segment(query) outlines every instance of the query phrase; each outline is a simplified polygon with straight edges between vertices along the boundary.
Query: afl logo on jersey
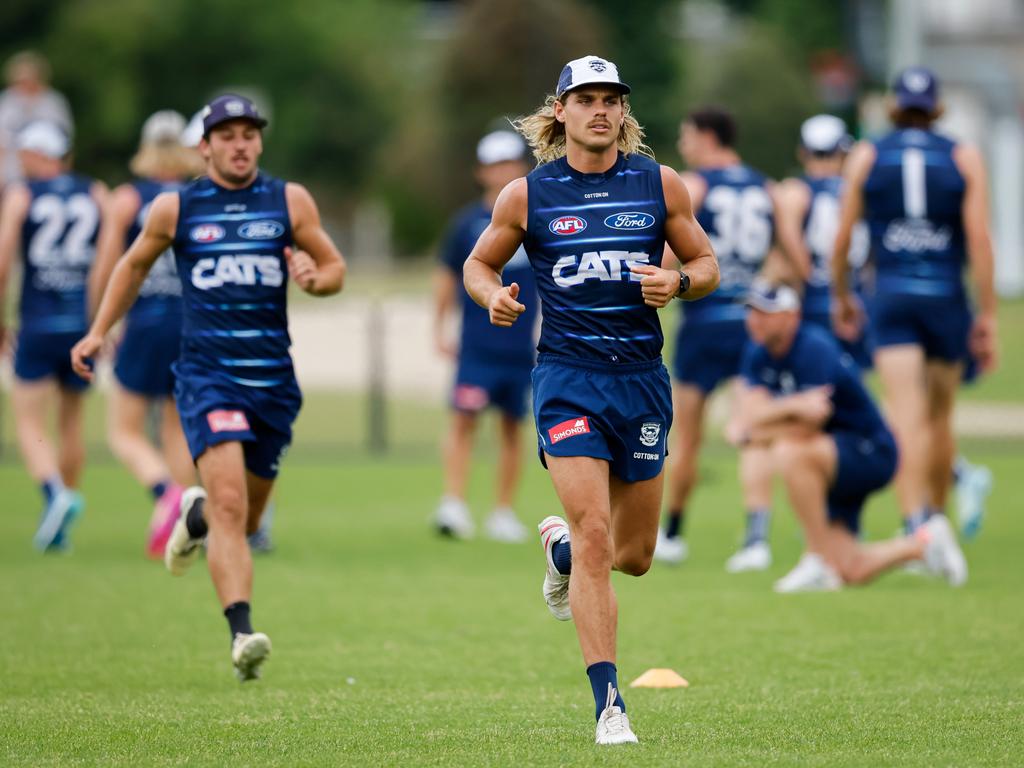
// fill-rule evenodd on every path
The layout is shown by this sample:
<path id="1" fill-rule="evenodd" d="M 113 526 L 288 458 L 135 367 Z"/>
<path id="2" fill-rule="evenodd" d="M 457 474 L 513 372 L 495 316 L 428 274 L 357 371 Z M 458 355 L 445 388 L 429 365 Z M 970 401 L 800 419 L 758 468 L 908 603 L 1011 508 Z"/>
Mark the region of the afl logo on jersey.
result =
<path id="1" fill-rule="evenodd" d="M 283 234 L 284 230 L 284 226 L 279 222 L 271 220 L 260 220 L 243 224 L 238 229 L 238 235 L 245 239 L 254 240 L 266 240 L 273 239 Z"/>
<path id="2" fill-rule="evenodd" d="M 553 233 L 560 236 L 566 236 L 578 234 L 586 229 L 587 223 L 584 219 L 574 216 L 563 216 L 549 222 L 549 230 Z"/>
<path id="3" fill-rule="evenodd" d="M 646 213 L 638 212 L 625 212 L 611 215 L 604 220 L 604 225 L 612 229 L 623 230 L 632 230 L 645 229 L 650 227 L 654 224 L 655 220 L 654 216 Z"/>
<path id="4" fill-rule="evenodd" d="M 218 241 L 224 238 L 226 233 L 223 227 L 217 224 L 204 224 L 193 227 L 190 233 L 190 239 L 196 242 L 203 243 L 210 243 Z"/>

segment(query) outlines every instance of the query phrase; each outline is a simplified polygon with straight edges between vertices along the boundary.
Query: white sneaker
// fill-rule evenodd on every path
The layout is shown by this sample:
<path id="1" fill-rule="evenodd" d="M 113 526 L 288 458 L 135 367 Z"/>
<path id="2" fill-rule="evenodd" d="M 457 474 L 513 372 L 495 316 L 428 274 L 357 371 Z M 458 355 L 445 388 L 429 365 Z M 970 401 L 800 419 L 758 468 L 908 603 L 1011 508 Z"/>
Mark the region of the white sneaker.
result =
<path id="1" fill-rule="evenodd" d="M 952 586 L 957 587 L 961 586 L 967 581 L 968 571 L 966 560 L 960 548 L 955 535 L 945 515 L 935 514 L 915 534 L 925 539 L 926 544 L 924 558 L 925 565 L 931 573 L 941 576 Z"/>
<path id="2" fill-rule="evenodd" d="M 528 534 L 526 527 L 519 520 L 512 509 L 508 507 L 502 507 L 494 510 L 486 523 L 486 533 L 489 538 L 496 541 L 510 543 L 521 543 L 527 540 Z"/>
<path id="3" fill-rule="evenodd" d="M 194 486 L 185 490 L 180 500 L 180 514 L 167 541 L 164 552 L 164 560 L 166 568 L 172 575 L 179 576 L 183 575 L 198 557 L 204 538 L 191 538 L 187 528 L 186 521 L 189 510 L 200 500 L 205 500 L 207 495 L 204 489 L 198 486 Z"/>
<path id="4" fill-rule="evenodd" d="M 728 559 L 725 567 L 727 572 L 734 573 L 765 570 L 771 566 L 772 560 L 770 548 L 766 542 L 760 541 L 748 546 L 743 547 Z"/>
<path id="5" fill-rule="evenodd" d="M 775 582 L 774 591 L 778 593 L 790 593 L 812 591 L 836 591 L 842 587 L 842 580 L 833 568 L 827 564 L 821 556 L 813 553 L 804 553 L 794 568 L 787 574 Z"/>
<path id="6" fill-rule="evenodd" d="M 678 564 L 686 560 L 688 556 L 688 547 L 684 538 L 680 536 L 672 538 L 668 538 L 662 529 L 659 529 L 655 550 L 653 555 L 654 559 L 669 564 Z"/>
<path id="7" fill-rule="evenodd" d="M 631 729 L 627 714 L 614 704 L 617 696 L 617 690 L 609 682 L 606 706 L 599 717 L 596 729 L 596 745 L 612 745 L 630 743 L 637 743 L 638 739 Z"/>
<path id="8" fill-rule="evenodd" d="M 267 634 L 256 632 L 251 634 L 236 634 L 232 643 L 232 660 L 237 678 L 243 682 L 260 678 L 260 667 L 269 656 L 271 651 L 271 642 Z"/>
<path id="9" fill-rule="evenodd" d="M 443 496 L 440 502 L 435 515 L 435 525 L 439 533 L 458 539 L 471 539 L 475 533 L 475 526 L 469 512 L 468 506 L 460 499 L 450 496 Z"/>
<path id="10" fill-rule="evenodd" d="M 956 484 L 957 500 L 957 517 L 961 533 L 968 540 L 973 539 L 980 530 L 984 519 L 986 500 L 992 489 L 992 473 L 987 467 L 971 465 L 963 461 Z"/>
<path id="11" fill-rule="evenodd" d="M 544 549 L 547 563 L 546 573 L 543 584 L 543 595 L 549 610 L 555 618 L 561 621 L 567 621 L 573 619 L 568 595 L 570 576 L 559 573 L 555 567 L 552 558 L 552 549 L 553 545 L 569 535 L 569 530 L 565 520 L 557 516 L 548 516 L 538 526 L 542 545 Z"/>

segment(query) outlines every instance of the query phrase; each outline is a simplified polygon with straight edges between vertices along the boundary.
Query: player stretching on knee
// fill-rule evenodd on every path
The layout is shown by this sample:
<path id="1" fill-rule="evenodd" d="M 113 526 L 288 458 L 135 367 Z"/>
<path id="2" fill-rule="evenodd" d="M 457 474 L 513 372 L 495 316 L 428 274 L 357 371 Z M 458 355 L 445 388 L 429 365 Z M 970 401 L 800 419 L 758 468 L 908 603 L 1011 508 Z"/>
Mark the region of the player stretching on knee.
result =
<path id="1" fill-rule="evenodd" d="M 88 384 L 71 370 L 67 353 L 87 326 L 86 295 L 87 274 L 92 264 L 106 189 L 101 183 L 69 172 L 70 141 L 60 128 L 48 122 L 34 122 L 19 133 L 15 141 L 26 179 L 5 189 L 0 217 L 0 346 L 3 342 L 2 305 L 8 271 L 20 244 L 24 257 L 19 313 L 20 325 L 14 363 L 15 378 L 12 401 L 17 437 L 28 473 L 41 485 L 45 508 L 33 541 L 38 550 L 58 550 L 68 548 L 70 527 L 84 509 L 84 501 L 77 488 L 86 454 L 82 432 L 83 394 Z M 46 424 L 56 405 L 59 445 L 52 445 Z"/>
<path id="2" fill-rule="evenodd" d="M 489 222 L 496 197 L 510 180 L 523 177 L 529 170 L 526 144 L 511 130 L 498 130 L 485 135 L 477 145 L 477 178 L 483 187 L 483 199 L 463 210 L 457 217 L 445 241 L 436 280 L 435 301 L 435 336 L 440 353 L 457 358 L 457 371 L 451 404 L 452 414 L 444 449 L 444 492 L 434 520 L 439 531 L 462 539 L 473 535 L 474 524 L 464 497 L 478 416 L 490 405 L 500 411 L 500 447 L 497 482 L 497 505 L 485 524 L 488 537 L 499 541 L 520 542 L 528 535 L 511 506 L 521 469 L 520 425 L 526 410 L 534 357 L 534 330 L 536 315 L 536 290 L 527 255 L 521 248 L 506 268 L 509 279 L 517 282 L 528 313 L 511 330 L 491 326 L 486 312 L 469 298 L 462 286 L 462 266 L 479 236 Z M 461 312 L 461 338 L 458 350 L 453 350 L 444 333 L 444 321 L 457 302 Z"/>
<path id="3" fill-rule="evenodd" d="M 194 483 L 194 471 L 173 399 L 174 377 L 171 367 L 180 353 L 182 316 L 181 284 L 175 269 L 173 251 L 167 250 L 156 260 L 125 319 L 124 335 L 119 345 L 114 370 L 115 377 L 108 405 L 108 440 L 113 453 L 151 493 L 155 504 L 146 551 L 153 558 L 162 558 L 167 539 L 178 516 L 183 489 Z M 115 263 L 140 233 L 152 201 L 162 192 L 177 190 L 187 179 L 199 172 L 193 151 L 180 144 L 186 121 L 178 112 L 163 111 L 153 114 L 143 126 L 139 151 L 130 164 L 136 179 L 114 189 L 98 242 L 96 264 L 90 275 L 90 303 L 94 313 Z M 146 433 L 147 416 L 154 403 L 160 410 L 160 450 L 152 444 Z"/>
<path id="4" fill-rule="evenodd" d="M 631 114 L 615 65 L 594 55 L 571 61 L 561 73 L 555 94 L 535 113 L 517 124 L 544 165 L 508 185 L 498 198 L 491 221 L 464 266 L 466 289 L 496 325 L 511 326 L 525 312 L 516 283 L 502 285 L 501 270 L 523 244 L 535 273 L 544 312 L 538 362 L 533 374 L 535 416 L 541 452 L 568 520 L 549 516 L 539 526 L 548 564 L 543 593 L 551 613 L 563 621 L 573 617 L 596 704 L 598 745 L 636 742 L 618 688 L 616 669 L 617 606 L 609 575 L 612 569 L 639 576 L 649 568 L 657 534 L 666 437 L 672 418 L 670 383 L 660 358 L 663 336 L 657 311 L 675 297 L 700 298 L 716 288 L 719 274 L 709 241 L 692 214 L 688 193 L 676 173 L 648 158 L 641 129 Z M 666 240 L 687 271 L 659 268 Z"/>
<path id="5" fill-rule="evenodd" d="M 783 478 L 807 545 L 798 565 L 774 585 L 777 592 L 834 590 L 845 584 L 864 584 L 891 567 L 922 558 L 928 568 L 957 587 L 967 579 L 967 566 L 946 517 L 936 516 L 914 534 L 883 542 L 863 543 L 858 539 L 860 514 L 867 496 L 887 485 L 897 470 L 897 449 L 893 437 L 860 380 L 860 372 L 849 356 L 842 353 L 832 334 L 810 323 L 800 324 L 800 301 L 794 288 L 756 283 L 747 299 L 750 307 L 747 323 L 752 341 L 745 352 L 742 367 L 744 384 L 739 407 L 741 431 L 737 441 L 749 451 L 764 455 L 764 462 Z"/>
<path id="6" fill-rule="evenodd" d="M 302 186 L 270 177 L 258 169 L 264 121 L 250 100 L 226 94 L 213 100 L 204 110 L 204 135 L 199 148 L 207 162 L 207 174 L 175 193 L 163 193 L 154 200 L 142 232 L 114 270 L 93 326 L 71 352 L 76 371 L 89 377 L 90 359 L 99 349 L 104 336 L 133 303 L 150 267 L 168 247 L 173 247 L 183 292 L 184 316 L 182 355 L 174 365 L 176 402 L 188 444 L 204 487 L 189 488 L 182 497 L 181 515 L 166 546 L 165 563 L 172 574 L 182 575 L 198 556 L 204 537 L 210 573 L 231 631 L 233 664 L 240 680 L 254 679 L 271 649 L 268 636 L 254 632 L 250 622 L 252 561 L 245 534 L 256 530 L 284 454 L 292 438 L 291 427 L 302 402 L 290 355 L 286 308 L 287 275 L 310 295 L 327 296 L 342 289 L 345 261 L 322 228 L 315 202 Z M 292 243 L 307 252 L 292 251 Z"/>
<path id="7" fill-rule="evenodd" d="M 849 288 L 848 271 L 851 230 L 862 216 L 869 224 L 877 272 L 875 295 L 870 305 L 870 322 L 875 344 L 874 363 L 880 375 L 886 408 L 900 448 L 901 461 L 895 484 L 907 532 L 912 532 L 934 514 L 944 513 L 955 453 L 952 417 L 955 396 L 969 349 L 984 371 L 996 366 L 996 312 L 986 173 L 979 151 L 933 132 L 932 124 L 941 114 L 937 79 L 929 70 L 915 67 L 902 72 L 895 83 L 892 116 L 896 129 L 876 143 L 861 142 L 852 151 L 846 166 L 840 223 L 833 260 L 834 308 L 838 328 L 863 323 L 862 312 Z M 977 314 L 972 321 L 962 274 L 968 259 L 976 287 Z"/>

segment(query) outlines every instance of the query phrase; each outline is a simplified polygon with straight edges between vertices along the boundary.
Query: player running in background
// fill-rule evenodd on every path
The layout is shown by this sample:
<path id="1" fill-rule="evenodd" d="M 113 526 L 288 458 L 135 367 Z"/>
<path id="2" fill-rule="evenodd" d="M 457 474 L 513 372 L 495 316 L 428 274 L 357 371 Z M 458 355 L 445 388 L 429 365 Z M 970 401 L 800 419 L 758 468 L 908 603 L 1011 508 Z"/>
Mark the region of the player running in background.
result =
<path id="1" fill-rule="evenodd" d="M 612 568 L 637 577 L 648 571 L 657 535 L 666 435 L 672 420 L 670 382 L 660 358 L 663 336 L 657 311 L 675 297 L 700 298 L 716 288 L 718 272 L 711 246 L 693 215 L 686 189 L 674 171 L 649 158 L 641 129 L 624 98 L 629 91 L 612 62 L 591 55 L 566 64 L 554 93 L 538 111 L 516 123 L 543 165 L 507 186 L 498 197 L 490 223 L 464 266 L 466 290 L 498 326 L 512 326 L 526 312 L 517 283 L 503 285 L 501 271 L 522 245 L 530 258 L 543 305 L 538 364 L 533 373 L 534 408 L 540 451 L 568 520 L 550 515 L 539 527 L 548 565 L 543 590 L 549 610 L 560 620 L 574 619 L 596 706 L 598 745 L 635 742 L 616 681 L 617 601 L 609 579 Z M 687 271 L 660 268 L 666 240 Z"/>
<path id="2" fill-rule="evenodd" d="M 744 384 L 739 403 L 741 431 L 736 442 L 762 457 L 783 480 L 805 538 L 805 552 L 796 566 L 774 585 L 777 592 L 833 590 L 844 584 L 864 584 L 886 570 L 905 562 L 923 559 L 927 568 L 957 587 L 967 580 L 967 566 L 946 518 L 937 515 L 911 535 L 882 542 L 864 543 L 858 540 L 860 514 L 867 496 L 887 485 L 897 470 L 896 443 L 862 383 L 859 370 L 827 331 L 811 323 L 801 323 L 799 296 L 792 287 L 757 283 L 750 292 L 747 322 L 753 342 L 746 350 L 742 366 Z"/>
<path id="3" fill-rule="evenodd" d="M 744 164 L 736 150 L 737 128 L 733 116 L 720 108 L 709 107 L 692 112 L 680 126 L 679 151 L 691 170 L 680 174 L 690 196 L 698 222 L 709 235 L 721 273 L 721 286 L 710 298 L 685 305 L 678 327 L 673 365 L 673 396 L 675 419 L 673 433 L 673 460 L 669 468 L 668 505 L 664 530 L 660 531 L 655 555 L 659 560 L 678 564 L 689 554 L 683 535 L 686 504 L 696 484 L 706 399 L 720 384 L 737 376 L 746 340 L 744 297 L 755 275 L 763 268 L 773 243 L 774 217 L 770 183 L 765 176 Z M 746 498 L 747 528 L 742 548 L 725 565 L 730 572 L 767 568 L 771 561 L 767 540 L 770 507 Z"/>
<path id="4" fill-rule="evenodd" d="M 875 344 L 874 363 L 880 374 L 887 410 L 902 454 L 895 485 L 907 532 L 913 532 L 933 514 L 944 513 L 955 450 L 952 420 L 954 400 L 969 350 L 985 371 L 995 367 L 997 356 L 996 311 L 987 183 L 983 159 L 976 148 L 955 142 L 933 131 L 933 123 L 941 114 L 938 79 L 928 69 L 916 67 L 904 70 L 895 81 L 891 117 L 896 129 L 876 143 L 861 142 L 853 149 L 846 165 L 840 224 L 833 257 L 834 309 L 838 329 L 863 323 L 862 309 L 851 292 L 848 278 L 851 232 L 861 217 L 869 223 L 876 266 L 876 292 L 868 310 Z M 962 273 L 969 258 L 979 312 L 972 320 Z"/>
<path id="5" fill-rule="evenodd" d="M 126 315 L 124 333 L 117 352 L 113 381 L 108 403 L 108 441 L 113 453 L 151 494 L 155 504 L 147 544 L 147 554 L 159 559 L 178 515 L 183 488 L 194 484 L 194 470 L 173 398 L 174 376 L 170 368 L 180 353 L 182 316 L 181 285 L 175 268 L 173 251 L 167 250 L 156 260 L 139 292 L 139 297 Z M 136 179 L 113 190 L 98 242 L 96 263 L 89 277 L 90 305 L 94 314 L 115 263 L 139 235 L 153 199 L 162 192 L 176 190 L 187 180 L 203 170 L 196 164 L 196 155 L 180 143 L 185 119 L 175 111 L 160 111 L 149 117 L 143 126 L 139 150 L 129 165 Z M 146 433 L 148 413 L 154 404 L 160 412 L 160 449 L 152 444 Z"/>
<path id="6" fill-rule="evenodd" d="M 526 253 L 521 247 L 505 267 L 504 278 L 519 285 L 521 301 L 528 311 L 510 330 L 491 325 L 486 311 L 477 306 L 462 287 L 462 266 L 482 232 L 490 222 L 492 209 L 500 191 L 511 181 L 529 173 L 526 145 L 519 135 L 509 130 L 498 130 L 485 135 L 477 145 L 477 178 L 483 189 L 483 198 L 459 213 L 450 228 L 441 252 L 441 264 L 435 280 L 435 340 L 440 353 L 457 359 L 457 370 L 452 399 L 452 415 L 444 447 L 444 492 L 434 522 L 440 531 L 462 539 L 473 536 L 474 524 L 464 497 L 478 415 L 490 405 L 500 410 L 500 442 L 497 482 L 497 505 L 486 523 L 486 532 L 492 539 L 509 542 L 525 541 L 527 533 L 511 507 L 521 471 L 520 424 L 526 412 L 531 372 L 534 362 L 534 330 L 537 312 L 536 286 Z M 461 342 L 456 350 L 445 335 L 445 320 L 458 304 L 461 310 Z"/>
<path id="7" fill-rule="evenodd" d="M 198 556 L 205 538 L 209 571 L 231 632 L 233 665 L 240 680 L 255 679 L 272 646 L 266 634 L 253 631 L 250 618 L 253 564 L 245 533 L 255 531 L 291 438 L 291 428 L 302 402 L 290 355 L 286 308 L 287 274 L 308 294 L 324 296 L 339 292 L 345 275 L 345 261 L 323 229 L 315 203 L 303 186 L 271 177 L 258 169 L 265 120 L 248 99 L 228 93 L 211 101 L 204 110 L 204 136 L 199 146 L 207 164 L 207 174 L 177 192 L 161 193 L 153 202 L 141 233 L 114 270 L 90 332 L 71 350 L 75 369 L 84 376 L 91 376 L 90 363 L 113 324 L 130 309 L 150 268 L 169 247 L 173 247 L 183 291 L 184 322 L 181 358 L 174 364 L 176 401 L 188 444 L 204 487 L 189 488 L 182 497 L 181 515 L 166 546 L 165 563 L 172 574 L 182 575 Z M 292 250 L 292 242 L 308 253 Z"/>
<path id="8" fill-rule="evenodd" d="M 49 122 L 32 122 L 15 139 L 25 180 L 12 183 L 5 192 L 0 213 L 0 304 L 5 293 L 7 276 L 19 247 L 24 257 L 19 311 L 20 323 L 14 362 L 15 379 L 12 400 L 18 443 L 29 474 L 40 484 L 45 508 L 33 541 L 38 550 L 67 548 L 70 526 L 82 512 L 85 502 L 77 490 L 85 457 L 82 424 L 83 395 L 88 383 L 73 372 L 67 354 L 87 326 L 86 281 L 94 258 L 96 239 L 107 191 L 103 184 L 70 171 L 70 141 L 60 128 Z M 49 436 L 47 421 L 56 410 L 58 443 L 55 448 Z M 0 327 L 0 345 L 5 335 Z"/>

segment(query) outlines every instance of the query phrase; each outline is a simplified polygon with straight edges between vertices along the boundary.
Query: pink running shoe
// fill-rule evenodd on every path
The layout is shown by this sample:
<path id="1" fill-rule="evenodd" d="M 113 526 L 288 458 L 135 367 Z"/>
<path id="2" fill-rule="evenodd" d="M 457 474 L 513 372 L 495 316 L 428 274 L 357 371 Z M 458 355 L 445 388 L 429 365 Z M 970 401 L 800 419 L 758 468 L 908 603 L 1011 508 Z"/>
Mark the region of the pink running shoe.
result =
<path id="1" fill-rule="evenodd" d="M 174 526 L 180 515 L 180 504 L 184 488 L 172 483 L 156 503 L 147 544 L 147 556 L 153 559 L 162 560 L 166 544 L 170 536 Z"/>

